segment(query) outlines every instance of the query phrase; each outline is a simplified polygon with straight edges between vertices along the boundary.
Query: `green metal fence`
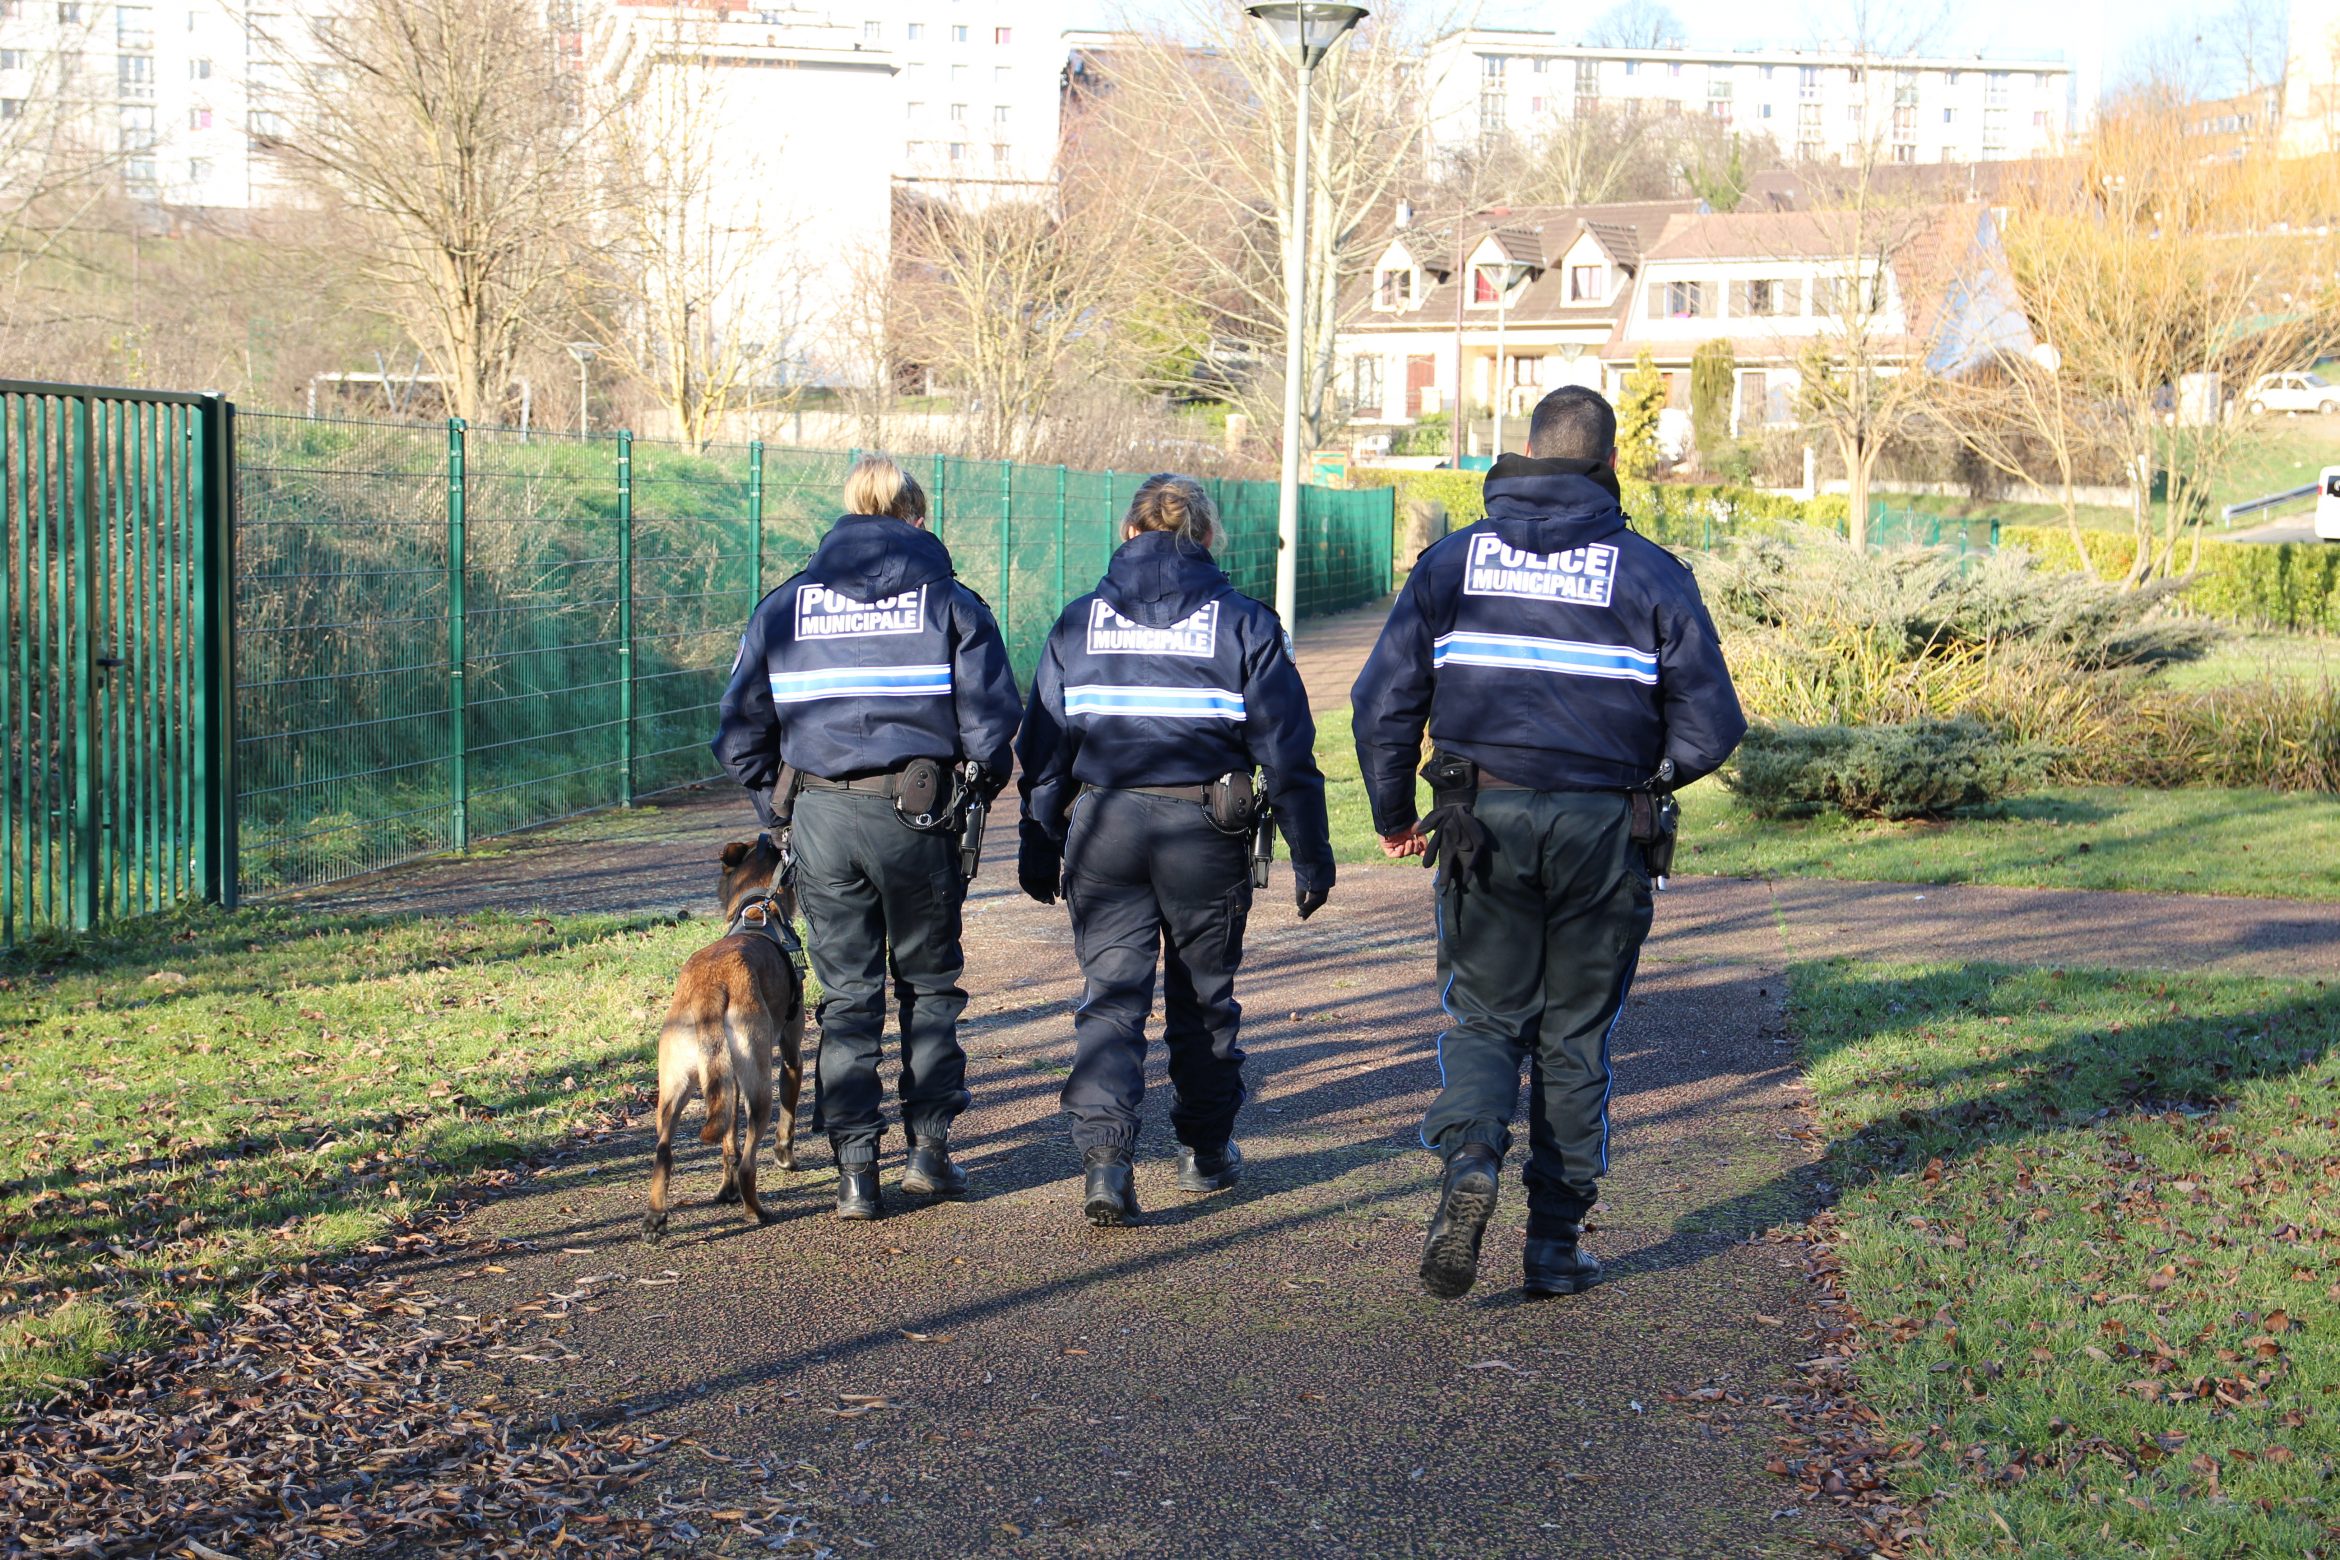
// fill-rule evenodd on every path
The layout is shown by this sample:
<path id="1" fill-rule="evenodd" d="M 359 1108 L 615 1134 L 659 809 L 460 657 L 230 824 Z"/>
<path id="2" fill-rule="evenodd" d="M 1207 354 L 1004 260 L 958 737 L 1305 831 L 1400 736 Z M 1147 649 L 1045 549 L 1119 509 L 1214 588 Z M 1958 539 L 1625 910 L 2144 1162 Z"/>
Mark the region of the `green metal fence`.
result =
<path id="1" fill-rule="evenodd" d="M 229 674 L 224 585 L 231 536 L 224 474 L 232 412 L 219 398 L 0 381 L 0 646 L 0 946 L 45 928 L 88 929 L 107 917 L 156 910 L 193 896 L 234 899 L 233 843 L 224 701 Z"/>
<path id="2" fill-rule="evenodd" d="M 242 883 L 253 890 L 317 883 L 712 777 L 706 745 L 739 632 L 755 600 L 800 565 L 831 518 L 854 453 L 723 445 L 695 452 L 622 434 L 591 439 L 454 425 L 399 425 L 249 414 L 237 418 L 236 717 Z M 1020 675 L 1027 676 L 1063 603 L 1092 586 L 1117 543 L 1120 518 L 1143 475 L 925 456 L 913 462 L 961 578 L 992 603 Z M 1375 600 L 1390 587 L 1391 494 L 1304 488 L 1298 586 L 1303 618 Z M 1242 590 L 1273 598 L 1278 493 L 1272 483 L 1214 481 L 1229 534 L 1218 555 Z"/>

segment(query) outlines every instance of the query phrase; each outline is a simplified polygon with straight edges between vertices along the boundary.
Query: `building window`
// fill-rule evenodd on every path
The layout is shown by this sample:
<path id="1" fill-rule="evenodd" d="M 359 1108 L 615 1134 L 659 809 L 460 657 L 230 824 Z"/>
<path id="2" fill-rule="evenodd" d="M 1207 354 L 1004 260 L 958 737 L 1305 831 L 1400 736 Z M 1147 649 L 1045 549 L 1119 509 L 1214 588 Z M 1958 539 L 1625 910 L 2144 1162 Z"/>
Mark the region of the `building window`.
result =
<path id="1" fill-rule="evenodd" d="M 192 59 L 189 65 L 190 80 L 208 80 L 212 74 L 212 61 L 207 57 Z"/>
<path id="2" fill-rule="evenodd" d="M 1480 102 L 1480 130 L 1483 141 L 1498 138 L 1507 127 L 1508 97 L 1499 89 L 1482 91 Z"/>
<path id="3" fill-rule="evenodd" d="M 117 55 L 118 95 L 124 98 L 151 98 L 154 93 L 154 58 L 150 55 L 125 55 Z"/>
<path id="4" fill-rule="evenodd" d="M 866 20 L 862 26 L 863 40 L 870 42 L 877 42 L 882 40 L 882 22 L 874 20 Z"/>
<path id="5" fill-rule="evenodd" d="M 1820 68 L 1815 66 L 1800 66 L 1798 70 L 1799 94 L 1802 99 L 1815 100 L 1821 96 L 1822 86 L 1822 73 Z"/>
<path id="6" fill-rule="evenodd" d="M 1635 60 L 1626 60 L 1624 64 L 1624 74 L 1629 77 L 1637 75 L 1639 62 Z"/>
<path id="7" fill-rule="evenodd" d="M 1012 67 L 1005 65 L 994 66 L 993 76 L 995 88 L 1005 88 L 1010 82 L 1012 78 Z"/>
<path id="8" fill-rule="evenodd" d="M 1599 62 L 1592 59 L 1578 59 L 1575 64 L 1575 92 L 1579 98 L 1597 97 L 1599 85 Z"/>
<path id="9" fill-rule="evenodd" d="M 281 115 L 272 111 L 255 109 L 249 115 L 249 134 L 257 144 L 284 138 L 285 124 Z"/>
<path id="10" fill-rule="evenodd" d="M 955 43 L 966 43 L 969 38 L 969 28 L 962 24 L 954 24 L 951 29 L 951 41 Z"/>
<path id="11" fill-rule="evenodd" d="M 914 121 L 922 117 L 927 105 L 922 101 L 911 101 L 906 105 L 908 118 Z"/>
<path id="12" fill-rule="evenodd" d="M 0 49 L 0 70 L 15 70 L 25 68 L 25 51 L 17 49 Z"/>
<path id="13" fill-rule="evenodd" d="M 1375 307 L 1379 310 L 1393 311 L 1411 308 L 1413 304 L 1414 272 L 1408 267 L 1394 267 L 1378 272 L 1376 279 Z"/>
<path id="14" fill-rule="evenodd" d="M 24 100 L 19 98 L 0 98 L 0 121 L 8 121 L 20 118 L 23 112 Z"/>
<path id="15" fill-rule="evenodd" d="M 199 184 L 210 180 L 214 171 L 214 162 L 207 158 L 195 158 L 190 161 L 189 168 L 190 181 Z"/>
<path id="16" fill-rule="evenodd" d="M 1774 114 L 1774 105 L 1768 102 L 1759 105 L 1759 119 L 1770 120 Z"/>
<path id="17" fill-rule="evenodd" d="M 1009 46 L 1012 42 L 1012 27 L 1001 26 L 994 29 L 994 46 Z"/>
<path id="18" fill-rule="evenodd" d="M 2009 72 L 1992 72 L 1987 75 L 1985 100 L 1987 105 L 2002 106 L 2008 101 Z"/>
<path id="19" fill-rule="evenodd" d="M 1011 146 L 1005 143 L 994 143 L 992 148 L 995 170 L 1004 172 L 1009 166 L 1011 161 Z"/>
<path id="20" fill-rule="evenodd" d="M 1473 270 L 1471 303 L 1475 306 L 1490 306 L 1496 303 L 1498 296 L 1496 283 L 1492 272 L 1488 268 L 1480 267 Z"/>
<path id="21" fill-rule="evenodd" d="M 1918 82 L 1915 73 L 1910 71 L 1899 71 L 1896 76 L 1893 101 L 1896 107 L 1914 107 L 1918 101 Z"/>
<path id="22" fill-rule="evenodd" d="M 923 41 L 925 30 L 924 23 L 907 23 L 905 29 L 907 41 L 914 43 Z"/>
<path id="23" fill-rule="evenodd" d="M 1770 80 L 1774 78 L 1775 67 L 1767 64 L 1760 67 L 1760 75 L 1762 80 Z"/>
<path id="24" fill-rule="evenodd" d="M 1734 315 L 1753 318 L 1775 318 L 1800 313 L 1801 285 L 1793 279 L 1760 278 L 1732 284 L 1731 311 Z"/>
<path id="25" fill-rule="evenodd" d="M 1847 103 L 1845 117 L 1848 122 L 1855 125 L 1860 124 L 1864 117 L 1864 105 L 1859 102 Z"/>
<path id="26" fill-rule="evenodd" d="M 949 106 L 949 117 L 953 123 L 965 123 L 967 118 L 967 105 L 962 103 L 955 103 Z"/>
<path id="27" fill-rule="evenodd" d="M 1668 62 L 1668 77 L 1677 79 L 1682 73 L 1682 63 L 1678 61 Z"/>
<path id="28" fill-rule="evenodd" d="M 190 110 L 189 129 L 198 131 L 211 129 L 212 124 L 212 111 L 206 107 L 197 107 Z"/>
<path id="29" fill-rule="evenodd" d="M 117 6 L 116 11 L 117 47 L 126 50 L 151 50 L 154 45 L 154 11 L 148 6 Z"/>
<path id="30" fill-rule="evenodd" d="M 2035 110 L 2033 116 L 2033 128 L 2044 130 L 2048 128 L 2049 122 L 2048 110 Z"/>
<path id="31" fill-rule="evenodd" d="M 1005 128 L 1011 121 L 1011 112 L 1010 105 L 995 105 L 993 113 L 993 125 Z"/>
<path id="32" fill-rule="evenodd" d="M 1915 149 L 1914 143 L 1898 142 L 1891 147 L 1892 162 L 1903 164 L 1915 163 Z"/>
<path id="33" fill-rule="evenodd" d="M 953 64 L 950 68 L 950 81 L 955 86 L 964 84 L 968 79 L 969 66 L 962 64 Z"/>
<path id="34" fill-rule="evenodd" d="M 1651 316 L 1655 318 L 1678 319 L 1695 319 L 1708 317 L 1705 284 L 1697 281 L 1674 281 L 1670 282 L 1652 282 L 1650 290 Z"/>
<path id="35" fill-rule="evenodd" d="M 1383 361 L 1377 354 L 1361 354 L 1352 361 L 1351 399 L 1354 407 L 1378 413 L 1383 397 Z"/>
<path id="36" fill-rule="evenodd" d="M 1946 125 L 1954 124 L 1956 120 L 1956 109 L 1952 107 L 1945 107 L 1942 111 L 1942 123 Z"/>
<path id="37" fill-rule="evenodd" d="M 84 19 L 84 6 L 76 0 L 60 0 L 57 8 L 58 22 L 67 25 L 79 25 Z"/>
<path id="38" fill-rule="evenodd" d="M 1947 72 L 1945 79 L 1948 86 L 1954 88 L 1961 84 L 1963 71 L 1953 69 Z"/>
<path id="39" fill-rule="evenodd" d="M 965 161 L 966 145 L 962 142 L 951 142 L 948 147 L 948 155 L 950 162 L 959 163 Z"/>
<path id="40" fill-rule="evenodd" d="M 1506 70 L 1506 57 L 1499 55 L 1482 55 L 1482 70 L 1484 78 L 1499 79 L 1504 77 Z"/>
<path id="41" fill-rule="evenodd" d="M 1572 303 L 1599 303 L 1605 300 L 1606 287 L 1605 276 L 1606 267 L 1601 265 L 1575 265 L 1569 269 L 1568 299 Z"/>

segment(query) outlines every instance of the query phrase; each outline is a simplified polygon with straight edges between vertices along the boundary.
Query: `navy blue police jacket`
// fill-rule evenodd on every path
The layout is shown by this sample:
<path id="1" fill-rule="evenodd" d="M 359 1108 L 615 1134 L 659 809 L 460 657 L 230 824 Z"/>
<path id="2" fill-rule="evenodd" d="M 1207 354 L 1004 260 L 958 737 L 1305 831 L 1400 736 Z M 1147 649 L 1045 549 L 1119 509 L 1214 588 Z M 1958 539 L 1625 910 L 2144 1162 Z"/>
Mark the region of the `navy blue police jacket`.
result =
<path id="1" fill-rule="evenodd" d="M 751 616 L 724 696 L 713 751 L 726 772 L 753 792 L 771 788 L 784 761 L 807 775 L 836 778 L 897 770 L 912 759 L 975 760 L 1005 783 L 1021 707 L 1002 635 L 982 599 L 954 579 L 950 554 L 937 537 L 895 518 L 853 515 L 837 520 L 802 571 L 768 594 Z"/>
<path id="2" fill-rule="evenodd" d="M 1169 532 L 1145 532 L 1120 546 L 1097 590 L 1070 603 L 1050 633 L 1034 681 L 1017 746 L 1025 819 L 1062 849 L 1072 802 L 1083 785 L 1107 789 L 1204 784 L 1236 771 L 1262 768 L 1300 889 L 1329 891 L 1335 879 L 1322 775 L 1314 758 L 1314 720 L 1279 621 L 1270 608 L 1238 592 L 1204 549 Z"/>
<path id="3" fill-rule="evenodd" d="M 1423 551 L 1352 691 L 1357 749 L 1376 831 L 1396 835 L 1417 821 L 1415 777 L 1425 727 L 1436 748 L 1468 758 L 1496 778 L 1538 790 L 1622 790 L 1650 782 L 1663 758 L 1672 758 L 1678 787 L 1720 767 L 1744 735 L 1746 724 L 1709 614 L 1686 564 L 1627 527 L 1612 474 L 1589 463 L 1537 460 L 1505 454 L 1484 482 L 1486 517 Z"/>

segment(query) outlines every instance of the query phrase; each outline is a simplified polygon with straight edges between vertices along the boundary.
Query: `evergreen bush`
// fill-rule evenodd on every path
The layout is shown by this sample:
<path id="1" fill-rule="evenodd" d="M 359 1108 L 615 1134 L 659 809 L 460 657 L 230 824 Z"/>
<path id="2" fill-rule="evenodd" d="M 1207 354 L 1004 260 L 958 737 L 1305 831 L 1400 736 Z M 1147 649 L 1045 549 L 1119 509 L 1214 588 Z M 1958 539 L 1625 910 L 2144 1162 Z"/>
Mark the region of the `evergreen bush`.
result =
<path id="1" fill-rule="evenodd" d="M 1751 729 L 1724 781 L 1761 817 L 1794 817 L 1832 809 L 1850 816 L 1900 820 L 1941 817 L 1959 809 L 1997 803 L 2038 778 L 2046 755 L 2033 747 L 2008 741 L 1979 720 L 1961 718 L 1880 725 L 1757 725 Z"/>

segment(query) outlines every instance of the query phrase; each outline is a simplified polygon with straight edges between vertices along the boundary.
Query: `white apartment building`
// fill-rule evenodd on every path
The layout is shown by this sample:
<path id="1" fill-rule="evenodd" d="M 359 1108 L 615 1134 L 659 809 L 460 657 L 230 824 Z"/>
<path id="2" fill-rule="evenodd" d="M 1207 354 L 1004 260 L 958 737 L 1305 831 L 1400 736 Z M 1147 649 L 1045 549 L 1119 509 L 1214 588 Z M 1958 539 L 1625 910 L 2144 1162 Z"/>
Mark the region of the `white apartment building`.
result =
<path id="1" fill-rule="evenodd" d="M 1051 179 L 1058 147 L 1061 82 L 1066 56 L 1065 34 L 1072 7 L 1063 0 L 867 0 L 830 8 L 871 46 L 889 50 L 901 64 L 889 110 L 896 174 L 920 184 L 986 185 L 1040 183 Z"/>
<path id="2" fill-rule="evenodd" d="M 276 4 L 254 8 L 236 0 L 182 0 L 161 4 L 105 4 L 92 0 L 0 0 L 0 148 L 10 157 L 34 157 L 63 142 L 62 155 L 102 160 L 118 171 L 123 191 L 133 197 L 184 205 L 249 206 L 264 194 L 249 151 L 249 84 L 268 69 L 262 62 Z M 39 132 L 11 137 L 9 126 L 33 128 Z M 0 169 L 0 183 L 16 170 Z"/>
<path id="3" fill-rule="evenodd" d="M 2072 70 L 2060 59 L 1912 58 L 1889 60 L 1849 53 L 1609 48 L 1574 44 L 1557 32 L 1478 28 L 1448 34 L 1430 46 L 1427 63 L 1434 149 L 1450 153 L 1479 148 L 1508 135 L 1531 135 L 1559 120 L 1610 108 L 1633 114 L 1703 116 L 1744 134 L 1769 136 L 1783 154 L 1815 161 L 1855 162 L 1873 145 L 1878 160 L 1901 163 L 1972 162 L 2034 156 L 2060 145 L 2071 125 Z"/>

